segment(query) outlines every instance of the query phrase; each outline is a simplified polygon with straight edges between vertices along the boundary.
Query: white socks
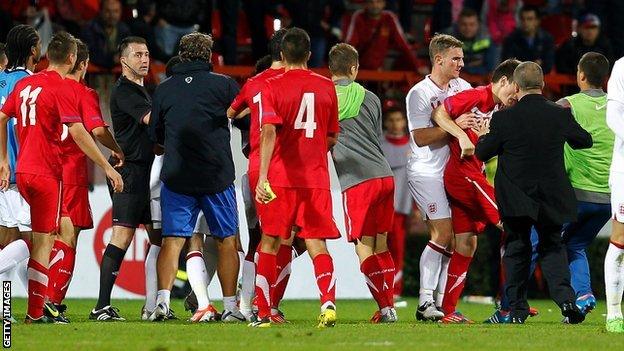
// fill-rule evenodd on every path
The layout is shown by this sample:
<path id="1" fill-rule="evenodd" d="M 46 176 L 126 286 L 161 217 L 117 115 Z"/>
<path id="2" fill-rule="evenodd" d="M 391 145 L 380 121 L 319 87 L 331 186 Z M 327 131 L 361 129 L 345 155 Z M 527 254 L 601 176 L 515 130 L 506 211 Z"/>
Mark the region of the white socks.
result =
<path id="1" fill-rule="evenodd" d="M 255 263 L 250 261 L 244 260 L 242 270 L 242 279 L 240 295 L 240 310 L 244 312 L 251 312 L 252 308 L 252 302 L 255 292 Z"/>
<path id="2" fill-rule="evenodd" d="M 164 290 L 158 290 L 157 295 L 157 304 L 163 304 L 167 306 L 168 309 L 170 305 L 170 290 L 162 289 Z"/>
<path id="3" fill-rule="evenodd" d="M 621 308 L 621 304 L 624 287 L 624 247 L 617 245 L 617 247 L 612 241 L 609 245 L 605 258 L 604 265 L 607 307 L 607 320 L 623 317 Z"/>
<path id="4" fill-rule="evenodd" d="M 441 258 L 441 267 L 435 299 L 435 306 L 441 308 L 443 301 L 447 279 L 448 270 L 451 254 L 447 251 L 445 251 Z"/>
<path id="5" fill-rule="evenodd" d="M 5 248 L 0 251 L 0 274 L 4 273 L 9 271 L 15 267 L 21 262 L 28 259 L 30 257 L 30 253 L 27 245 L 25 241 L 21 239 L 9 243 Z"/>
<path id="6" fill-rule="evenodd" d="M 145 283 L 146 291 L 145 308 L 148 312 L 152 312 L 156 306 L 156 297 L 158 288 L 157 285 L 157 261 L 158 255 L 160 251 L 160 246 L 154 245 L 150 245 L 145 261 Z"/>
<path id="7" fill-rule="evenodd" d="M 206 267 L 202 253 L 198 251 L 192 251 L 187 254 L 186 267 L 189 282 L 197 298 L 198 306 L 198 310 L 207 308 L 210 303 L 207 290 L 209 282 L 209 278 L 206 271 Z"/>
<path id="8" fill-rule="evenodd" d="M 223 298 L 224 310 L 235 312 L 239 311 L 239 309 L 237 305 L 237 300 L 236 296 L 224 296 Z"/>
<path id="9" fill-rule="evenodd" d="M 434 301 L 433 294 L 434 290 L 436 290 L 438 286 L 441 269 L 441 265 L 443 254 L 445 249 L 432 241 L 429 241 L 421 255 L 419 267 L 420 269 L 420 280 L 419 301 L 419 305 L 426 303 L 424 302 Z"/>

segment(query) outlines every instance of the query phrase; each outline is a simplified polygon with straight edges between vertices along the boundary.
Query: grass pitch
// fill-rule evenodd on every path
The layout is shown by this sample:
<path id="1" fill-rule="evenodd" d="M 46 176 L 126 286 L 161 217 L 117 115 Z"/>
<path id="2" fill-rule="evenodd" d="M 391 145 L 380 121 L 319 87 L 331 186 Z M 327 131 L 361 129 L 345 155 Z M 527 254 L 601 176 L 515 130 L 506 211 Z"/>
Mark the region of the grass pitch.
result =
<path id="1" fill-rule="evenodd" d="M 526 325 L 445 325 L 416 322 L 413 315 L 417 300 L 408 298 L 408 307 L 398 309 L 400 321 L 392 325 L 372 325 L 368 321 L 375 309 L 374 302 L 367 300 L 338 300 L 338 324 L 333 329 L 316 329 L 316 318 L 319 312 L 317 301 L 285 301 L 282 308 L 291 323 L 284 325 L 274 325 L 268 329 L 252 329 L 243 324 L 210 323 L 206 324 L 191 324 L 185 321 L 190 315 L 182 308 L 182 301 L 174 300 L 172 306 L 181 320 L 161 323 L 141 322 L 139 317 L 142 301 L 114 301 L 114 305 L 120 308 L 121 315 L 129 319 L 125 322 L 96 322 L 88 320 L 88 314 L 95 301 L 83 299 L 71 299 L 66 301 L 69 308 L 67 315 L 73 323 L 66 325 L 23 325 L 23 320 L 27 302 L 23 299 L 13 299 L 13 312 L 19 323 L 13 324 L 12 337 L 12 348 L 18 350 L 155 350 L 159 351 L 216 350 L 278 350 L 282 351 L 301 350 L 355 350 L 359 351 L 378 350 L 535 350 L 603 350 L 623 347 L 624 335 L 607 334 L 604 329 L 605 302 L 600 301 L 598 309 L 591 313 L 582 325 L 564 325 L 560 323 L 561 316 L 554 303 L 547 301 L 532 301 L 532 305 L 540 310 L 540 315 L 529 320 Z M 492 306 L 460 303 L 460 310 L 468 317 L 479 322 L 487 318 L 493 311 Z"/>

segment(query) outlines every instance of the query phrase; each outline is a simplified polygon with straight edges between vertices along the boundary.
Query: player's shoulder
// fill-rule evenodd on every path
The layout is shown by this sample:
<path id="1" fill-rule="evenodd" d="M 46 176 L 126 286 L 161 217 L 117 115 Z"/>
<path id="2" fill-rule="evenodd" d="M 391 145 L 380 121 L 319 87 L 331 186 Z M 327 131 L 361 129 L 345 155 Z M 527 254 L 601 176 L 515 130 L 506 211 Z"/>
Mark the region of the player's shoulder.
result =
<path id="1" fill-rule="evenodd" d="M 412 98 L 417 98 L 417 97 L 422 99 L 431 97 L 436 95 L 436 88 L 435 83 L 432 82 L 428 75 L 426 77 L 417 83 L 409 90 L 407 95 L 408 99 Z"/>
<path id="2" fill-rule="evenodd" d="M 316 80 L 325 85 L 329 85 L 333 88 L 334 87 L 334 83 L 331 79 L 327 77 L 312 71 L 308 71 L 308 78 L 306 79 L 312 80 Z"/>
<path id="3" fill-rule="evenodd" d="M 456 88 L 460 90 L 465 90 L 473 88 L 471 84 L 459 76 L 458 78 L 454 78 L 449 81 L 449 88 Z"/>

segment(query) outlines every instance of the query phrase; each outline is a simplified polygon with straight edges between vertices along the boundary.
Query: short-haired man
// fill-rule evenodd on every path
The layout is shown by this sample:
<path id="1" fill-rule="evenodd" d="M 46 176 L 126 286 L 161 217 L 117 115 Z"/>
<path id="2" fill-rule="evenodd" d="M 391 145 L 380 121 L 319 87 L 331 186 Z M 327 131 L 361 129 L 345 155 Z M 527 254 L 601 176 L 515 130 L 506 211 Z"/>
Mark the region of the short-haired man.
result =
<path id="1" fill-rule="evenodd" d="M 416 313 L 417 320 L 440 320 L 445 314 L 440 310 L 446 282 L 447 270 L 453 236 L 450 207 L 444 187 L 443 174 L 449 156 L 448 133 L 434 124 L 431 118 L 432 111 L 448 97 L 470 88 L 470 84 L 458 77 L 463 65 L 462 42 L 449 35 L 435 35 L 429 46 L 429 53 L 432 64 L 432 73 L 411 88 L 406 97 L 407 116 L 410 135 L 411 156 L 408 162 L 408 182 L 411 193 L 429 229 L 431 239 L 421 254 L 420 263 L 420 281 L 419 304 Z M 456 119 L 462 128 L 472 127 L 474 123 L 474 116 L 466 115 Z"/>
<path id="2" fill-rule="evenodd" d="M 394 276 L 395 266 L 387 244 L 387 234 L 392 230 L 394 211 L 394 183 L 392 171 L 381 149 L 379 138 L 382 133 L 381 103 L 378 97 L 354 81 L 358 72 L 358 53 L 351 45 L 342 43 L 332 47 L 329 53 L 329 68 L 337 91 L 340 127 L 343 135 L 333 149 L 332 154 L 342 192 L 347 237 L 348 241 L 354 243 L 359 260 L 361 272 L 365 275 L 367 285 L 379 308 L 371 319 L 372 323 L 392 323 L 398 320 L 394 306 Z"/>
<path id="3" fill-rule="evenodd" d="M 463 71 L 471 74 L 484 75 L 489 74 L 494 68 L 496 64 L 496 50 L 493 42 L 487 34 L 481 23 L 478 12 L 466 6 L 460 13 L 456 24 L 452 29 L 451 34 L 463 42 L 464 64 Z"/>
<path id="4" fill-rule="evenodd" d="M 125 157 L 123 166 L 119 168 L 124 178 L 125 187 L 122 193 L 111 193 L 112 205 L 112 236 L 103 254 L 101 265 L 99 293 L 95 308 L 91 312 L 88 318 L 99 321 L 124 320 L 110 302 L 111 292 L 127 249 L 131 243 L 136 230 L 141 225 L 151 225 L 149 176 L 154 156 L 152 143 L 149 137 L 147 125 L 149 122 L 151 110 L 151 98 L 143 85 L 143 81 L 149 70 L 149 53 L 145 40 L 139 37 L 125 37 L 119 46 L 119 51 L 122 74 L 116 83 L 111 94 L 110 107 L 114 133 Z M 150 237 L 150 244 L 159 245 L 159 238 Z M 116 165 L 117 159 L 112 155 L 109 162 Z"/>
<path id="5" fill-rule="evenodd" d="M 30 209 L 28 204 L 19 192 L 17 187 L 15 174 L 17 157 L 19 147 L 16 134 L 16 128 L 17 120 L 11 116 L 7 133 L 8 142 L 7 148 L 10 170 L 10 184 L 8 189 L 0 192 L 0 201 L 6 205 L 0 207 L 0 244 L 2 248 L 0 252 L 0 279 L 7 278 L 11 271 L 15 272 L 27 291 L 28 287 L 27 264 L 30 252 L 27 244 L 31 230 Z M 3 105 L 19 80 L 32 74 L 39 59 L 41 50 L 41 43 L 39 35 L 34 27 L 27 25 L 17 25 L 10 30 L 7 36 L 5 50 L 8 61 L 6 69 L 0 72 L 0 107 Z"/>
<path id="6" fill-rule="evenodd" d="M 493 112 L 501 106 L 509 106 L 515 102 L 515 88 L 513 84 L 513 72 L 521 62 L 511 59 L 503 62 L 494 70 L 491 84 L 473 89 L 466 90 L 446 99 L 443 104 L 434 110 L 432 119 L 442 128 L 453 136 L 450 143 L 450 155 L 444 174 L 444 184 L 451 204 L 453 231 L 455 235 L 455 248 L 450 260 L 442 308 L 445 314 L 442 323 L 470 323 L 472 322 L 455 309 L 463 290 L 469 266 L 477 247 L 477 234 L 481 234 L 487 225 L 502 227 L 494 194 L 494 188 L 489 184 L 483 171 L 485 164 L 474 156 L 474 145 L 482 132 L 486 131 Z M 465 113 L 473 113 L 477 119 L 477 127 L 461 129 L 453 120 Z"/>
<path id="7" fill-rule="evenodd" d="M 261 97 L 261 91 L 268 79 L 284 73 L 284 69 L 281 54 L 281 42 L 288 30 L 282 28 L 272 36 L 269 45 L 271 62 L 270 67 L 265 70 L 260 71 L 246 82 L 228 110 L 228 117 L 233 118 L 242 113 L 248 107 L 250 111 L 251 123 L 249 133 L 249 163 L 246 177 L 248 189 L 243 189 L 243 195 L 249 194 L 251 196 L 243 196 L 248 214 L 253 212 L 253 216 L 248 216 L 247 221 L 249 228 L 250 242 L 243 266 L 240 306 L 242 312 L 251 322 L 252 300 L 254 294 L 255 278 L 255 267 L 254 258 L 261 234 L 260 225 L 257 219 L 255 206 L 254 191 L 259 175 L 260 151 L 260 129 L 261 111 L 260 107 Z M 278 277 L 286 269 L 272 291 L 273 295 L 271 300 L 272 306 L 276 310 L 271 313 L 272 322 L 277 323 L 282 322 L 283 317 L 279 314 L 277 310 L 286 288 L 290 275 L 290 263 L 292 259 L 292 238 L 281 244 L 276 256 Z M 251 203 L 247 203 L 248 199 Z"/>
<path id="8" fill-rule="evenodd" d="M 567 322 L 574 324 L 582 322 L 585 317 L 575 304 L 575 295 L 570 283 L 570 276 L 565 251 L 561 238 L 562 225 L 577 218 L 576 200 L 571 184 L 565 172 L 563 149 L 565 142 L 574 148 L 589 148 L 592 144 L 591 135 L 574 120 L 570 111 L 549 101 L 541 95 L 544 84 L 542 68 L 534 62 L 523 62 L 514 70 L 513 81 L 517 88 L 517 102 L 514 106 L 495 112 L 492 118 L 489 131 L 479 138 L 475 151 L 477 158 L 484 162 L 498 154 L 498 163 L 495 181 L 495 190 L 499 211 L 506 235 L 503 260 L 507 284 L 506 291 L 511 308 L 510 315 L 511 323 L 524 323 L 529 315 L 527 292 L 532 250 L 530 236 L 532 226 L 536 229 L 539 239 L 537 249 L 549 288 L 551 298 L 556 302 Z"/>
<path id="9" fill-rule="evenodd" d="M 69 133 L 84 153 L 106 171 L 107 176 L 111 181 L 114 191 L 122 191 L 123 185 L 121 177 L 102 157 L 98 157 L 99 150 L 82 125 L 76 106 L 77 96 L 63 77 L 74 67 L 76 60 L 76 43 L 74 37 L 65 32 L 58 32 L 52 39 L 48 47 L 47 54 L 50 64 L 47 70 L 20 80 L 2 108 L 0 116 L 0 187 L 5 191 L 9 185 L 9 170 L 7 155 L 7 123 L 9 116 L 16 116 L 18 120 L 18 132 L 22 147 L 18 156 L 16 176 L 19 190 L 30 206 L 32 222 L 32 249 L 28 269 L 28 312 L 26 318 L 26 323 L 51 323 L 60 315 L 55 309 L 47 310 L 53 318 L 44 315 L 43 305 L 48 283 L 48 268 L 51 251 L 58 228 L 62 201 L 62 154 L 60 141 L 64 123 L 68 125 Z"/>
<path id="10" fill-rule="evenodd" d="M 604 268 L 607 310 L 606 323 L 606 330 L 610 332 L 624 333 L 624 321 L 621 307 L 622 297 L 624 290 L 624 117 L 624 58 L 620 58 L 615 64 L 608 83 L 607 124 L 614 133 L 615 137 L 609 181 L 611 192 L 612 230 L 610 240 L 610 244 L 605 257 Z"/>
<path id="11" fill-rule="evenodd" d="M 62 316 L 67 307 L 61 304 L 65 296 L 73 274 L 78 236 L 82 229 L 89 229 L 93 227 L 93 223 L 88 193 L 88 169 L 87 158 L 69 134 L 65 125 L 61 139 L 61 146 L 63 154 L 63 205 L 61 211 L 60 230 L 55 241 L 52 252 L 49 270 L 49 280 L 47 296 Z M 75 92 L 77 98 L 80 117 L 87 132 L 91 133 L 119 159 L 119 163 L 123 163 L 123 153 L 103 120 L 99 105 L 99 98 L 97 92 L 80 83 L 86 74 L 89 62 L 89 52 L 87 47 L 81 40 L 77 40 L 77 58 L 76 63 L 66 78 L 67 82 Z M 98 148 L 98 157 L 108 164 Z"/>
<path id="12" fill-rule="evenodd" d="M 566 169 L 578 201 L 578 220 L 565 225 L 562 234 L 566 247 L 571 276 L 571 284 L 576 294 L 576 304 L 586 314 L 595 308 L 596 300 L 592 292 L 590 274 L 586 253 L 587 248 L 611 216 L 609 180 L 609 173 L 615 136 L 606 123 L 607 96 L 602 87 L 609 73 L 609 61 L 604 55 L 594 52 L 588 52 L 581 57 L 577 70 L 577 83 L 581 92 L 561 99 L 558 103 L 570 108 L 575 120 L 592 135 L 593 145 L 590 149 L 574 150 L 568 144 L 564 148 Z"/>
<path id="13" fill-rule="evenodd" d="M 251 325 L 257 327 L 270 327 L 271 286 L 276 282 L 276 256 L 282 241 L 290 238 L 293 225 L 299 228 L 297 236 L 304 239 L 314 266 L 314 271 L 321 301 L 321 311 L 318 327 L 333 327 L 336 322 L 335 290 L 336 279 L 334 275 L 333 261 L 326 247 L 326 239 L 335 239 L 340 236 L 332 217 L 332 205 L 329 178 L 327 152 L 335 143 L 335 137 L 339 130 L 337 97 L 334 86 L 330 80 L 308 70 L 307 65 L 310 55 L 310 39 L 306 32 L 298 28 L 290 28 L 282 41 L 282 56 L 285 66 L 285 74 L 269 79 L 261 92 L 262 115 L 261 128 L 259 178 L 255 189 L 258 213 L 263 233 L 258 253 L 256 287 L 259 320 Z"/>
<path id="14" fill-rule="evenodd" d="M 553 37 L 547 32 L 540 28 L 540 12 L 537 7 L 530 5 L 526 5 L 521 8 L 519 16 L 521 25 L 504 40 L 502 52 L 502 59 L 516 58 L 522 61 L 533 61 L 539 64 L 542 68 L 544 73 L 549 73 L 553 66 L 555 58 Z"/>
<path id="15" fill-rule="evenodd" d="M 166 320 L 170 309 L 170 293 L 178 267 L 179 255 L 184 245 L 193 235 L 199 211 L 203 212 L 211 234 L 215 239 L 219 253 L 218 271 L 224 298 L 224 312 L 221 318 L 225 321 L 244 321 L 245 317 L 239 311 L 236 299 L 236 289 L 239 266 L 236 234 L 238 230 L 238 216 L 234 186 L 235 173 L 230 144 L 230 131 L 226 111 L 238 92 L 238 86 L 232 78 L 211 72 L 212 37 L 201 33 L 190 33 L 181 38 L 179 55 L 182 61 L 173 68 L 173 76 L 159 85 L 154 94 L 153 118 L 150 124 L 150 136 L 154 142 L 165 147 L 161 177 L 161 196 L 163 244 L 158 257 L 158 286 L 157 305 L 149 319 L 153 321 Z M 214 316 L 214 310 L 208 305 L 197 309 L 191 318 L 192 322 L 210 321 Z"/>

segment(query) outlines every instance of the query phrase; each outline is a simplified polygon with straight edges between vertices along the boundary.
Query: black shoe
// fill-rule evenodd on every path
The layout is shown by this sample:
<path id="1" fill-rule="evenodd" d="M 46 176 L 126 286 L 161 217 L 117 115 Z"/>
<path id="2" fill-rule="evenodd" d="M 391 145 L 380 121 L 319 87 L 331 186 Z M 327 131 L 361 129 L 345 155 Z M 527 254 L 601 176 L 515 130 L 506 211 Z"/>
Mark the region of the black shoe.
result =
<path id="1" fill-rule="evenodd" d="M 574 302 L 566 302 L 561 305 L 561 311 L 564 318 L 563 322 L 569 324 L 578 324 L 584 321 L 585 316 L 582 312 L 577 306 Z"/>
<path id="2" fill-rule="evenodd" d="M 192 290 L 186 297 L 184 300 L 184 307 L 186 311 L 190 311 L 193 315 L 195 313 L 198 307 L 198 304 L 196 296 Z"/>
<path id="3" fill-rule="evenodd" d="M 529 316 L 528 311 L 519 312 L 515 311 L 511 311 L 513 312 L 510 312 L 510 323 L 513 324 L 524 324 L 526 320 Z"/>
<path id="4" fill-rule="evenodd" d="M 24 323 L 27 324 L 52 324 L 56 323 L 55 320 L 45 315 L 39 318 L 35 319 L 34 319 L 29 316 L 27 314 Z"/>
<path id="5" fill-rule="evenodd" d="M 54 304 L 48 301 L 45 301 L 43 309 L 44 315 L 54 320 L 54 322 L 61 324 L 69 324 L 69 320 L 61 313 L 58 310 Z"/>
<path id="6" fill-rule="evenodd" d="M 94 309 L 90 312 L 89 319 L 93 320 L 102 321 L 125 321 L 125 319 L 119 315 L 119 309 L 116 308 L 109 305 L 101 309 L 97 310 Z"/>
<path id="7" fill-rule="evenodd" d="M 178 320 L 178 317 L 176 316 L 174 311 L 170 308 L 169 309 L 166 318 L 168 320 Z"/>
<path id="8" fill-rule="evenodd" d="M 67 306 L 64 304 L 54 304 L 55 307 L 59 313 L 64 314 L 67 310 Z"/>

